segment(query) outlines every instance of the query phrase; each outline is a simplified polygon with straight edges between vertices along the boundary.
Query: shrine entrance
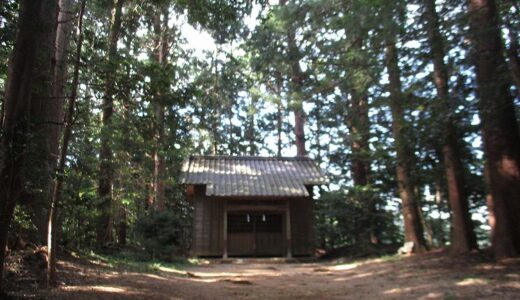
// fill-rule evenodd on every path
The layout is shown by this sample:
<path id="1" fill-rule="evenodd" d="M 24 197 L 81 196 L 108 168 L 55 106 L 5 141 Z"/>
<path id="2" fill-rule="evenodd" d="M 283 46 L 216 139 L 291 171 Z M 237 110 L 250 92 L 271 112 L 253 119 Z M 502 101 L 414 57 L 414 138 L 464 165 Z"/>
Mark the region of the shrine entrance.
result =
<path id="1" fill-rule="evenodd" d="M 248 212 L 229 212 L 227 216 L 228 234 L 228 255 L 233 256 L 281 256 L 285 254 L 286 250 L 286 246 L 284 236 L 284 217 L 282 212 L 265 212 L 252 211 Z"/>

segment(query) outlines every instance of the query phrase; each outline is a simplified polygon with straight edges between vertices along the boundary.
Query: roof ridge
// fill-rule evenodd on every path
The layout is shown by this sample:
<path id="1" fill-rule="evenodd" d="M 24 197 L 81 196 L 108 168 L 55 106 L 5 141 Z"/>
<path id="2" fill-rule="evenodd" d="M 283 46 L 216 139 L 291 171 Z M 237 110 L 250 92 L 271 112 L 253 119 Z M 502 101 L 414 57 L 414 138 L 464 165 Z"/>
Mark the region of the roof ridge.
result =
<path id="1" fill-rule="evenodd" d="M 305 156 L 286 157 L 284 156 L 241 156 L 221 155 L 190 155 L 189 158 L 192 159 L 212 159 L 235 160 L 282 160 L 289 161 L 308 160 L 312 161 L 311 157 Z"/>
<path id="2" fill-rule="evenodd" d="M 234 156 L 216 155 L 196 156 L 190 156 L 187 170 L 183 170 L 184 176 L 182 183 L 189 184 L 206 185 L 206 196 L 310 196 L 305 185 L 317 185 L 326 184 L 327 180 L 317 165 L 308 157 L 273 157 L 251 156 Z"/>

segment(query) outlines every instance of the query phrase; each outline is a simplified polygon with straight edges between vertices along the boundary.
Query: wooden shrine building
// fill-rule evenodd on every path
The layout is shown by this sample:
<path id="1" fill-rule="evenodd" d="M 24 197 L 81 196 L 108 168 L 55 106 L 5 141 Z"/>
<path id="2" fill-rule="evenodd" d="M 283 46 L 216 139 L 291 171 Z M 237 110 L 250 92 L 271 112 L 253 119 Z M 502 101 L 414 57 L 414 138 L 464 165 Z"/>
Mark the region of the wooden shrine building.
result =
<path id="1" fill-rule="evenodd" d="M 242 157 L 220 156 L 191 156 L 183 168 L 182 183 L 186 184 L 188 200 L 194 205 L 192 254 L 196 256 L 221 256 L 225 258 L 229 256 L 303 256 L 312 254 L 315 246 L 314 209 L 312 186 L 325 184 L 326 179 L 313 161 L 306 157 Z"/>

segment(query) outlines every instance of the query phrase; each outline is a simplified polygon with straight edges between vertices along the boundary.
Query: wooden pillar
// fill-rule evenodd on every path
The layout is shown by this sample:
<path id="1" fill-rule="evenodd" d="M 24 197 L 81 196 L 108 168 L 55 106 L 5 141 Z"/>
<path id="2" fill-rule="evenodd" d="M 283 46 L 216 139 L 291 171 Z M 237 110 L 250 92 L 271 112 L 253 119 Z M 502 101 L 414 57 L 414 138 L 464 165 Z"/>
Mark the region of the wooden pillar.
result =
<path id="1" fill-rule="evenodd" d="M 228 219 L 227 214 L 227 200 L 222 200 L 224 201 L 223 210 L 223 239 L 222 243 L 223 247 L 223 256 L 222 254 L 223 259 L 227 259 L 228 257 L 228 225 L 227 223 Z"/>
<path id="2" fill-rule="evenodd" d="M 287 258 L 292 258 L 292 240 L 291 235 L 292 237 L 291 231 L 291 227 L 290 208 L 290 200 L 287 200 L 286 205 L 286 211 L 285 209 L 286 215 L 286 234 L 287 254 Z"/>

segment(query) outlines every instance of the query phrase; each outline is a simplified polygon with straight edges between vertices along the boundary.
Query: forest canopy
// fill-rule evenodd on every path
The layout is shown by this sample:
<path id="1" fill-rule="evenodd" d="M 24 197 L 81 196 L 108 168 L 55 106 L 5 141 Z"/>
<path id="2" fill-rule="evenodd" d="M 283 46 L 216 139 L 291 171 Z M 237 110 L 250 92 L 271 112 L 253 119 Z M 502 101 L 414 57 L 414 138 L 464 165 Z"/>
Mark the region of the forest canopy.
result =
<path id="1" fill-rule="evenodd" d="M 76 0 L 6 1 L 0 5 L 0 123 L 0 276 L 6 255 L 28 245 L 45 246 L 49 284 L 55 283 L 56 249 L 94 249 L 98 251 L 118 251 L 124 248 L 138 249 L 150 258 L 169 260 L 189 254 L 193 206 L 185 199 L 185 188 L 179 180 L 183 162 L 191 155 L 266 156 L 309 156 L 326 172 L 330 184 L 314 188 L 317 248 L 328 250 L 351 246 L 366 250 L 375 245 L 395 245 L 413 241 L 414 253 L 444 246 L 459 254 L 490 247 L 497 258 L 520 256 L 520 134 L 518 129 L 520 100 L 520 62 L 519 58 L 520 6 L 514 0 L 407 0 L 389 1 L 363 0 L 195 1 Z"/>

